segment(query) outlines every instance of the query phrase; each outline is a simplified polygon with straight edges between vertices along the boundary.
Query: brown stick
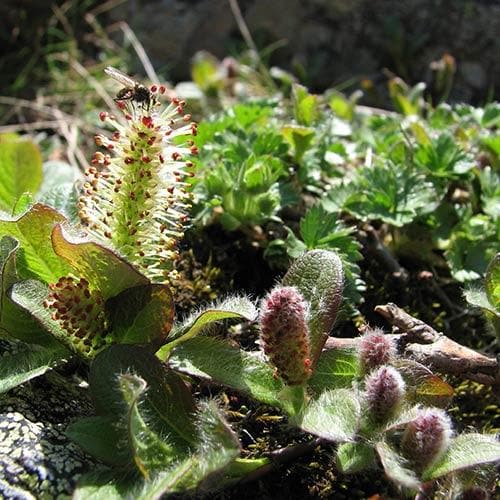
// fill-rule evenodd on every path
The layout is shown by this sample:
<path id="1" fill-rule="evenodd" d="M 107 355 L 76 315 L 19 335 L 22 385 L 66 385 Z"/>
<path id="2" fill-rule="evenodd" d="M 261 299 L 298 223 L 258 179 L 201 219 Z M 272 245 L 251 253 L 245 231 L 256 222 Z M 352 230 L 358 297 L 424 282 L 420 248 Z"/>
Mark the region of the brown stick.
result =
<path id="1" fill-rule="evenodd" d="M 486 385 L 495 385 L 500 388 L 500 368 L 498 359 L 486 356 L 471 349 L 463 346 L 452 340 L 425 323 L 413 317 L 394 304 L 378 305 L 374 310 L 382 315 L 393 327 L 395 333 L 391 335 L 396 341 L 402 356 L 413 359 L 435 371 L 479 382 Z M 329 337 L 325 345 L 325 349 L 350 348 L 356 348 L 360 338 L 346 339 Z"/>

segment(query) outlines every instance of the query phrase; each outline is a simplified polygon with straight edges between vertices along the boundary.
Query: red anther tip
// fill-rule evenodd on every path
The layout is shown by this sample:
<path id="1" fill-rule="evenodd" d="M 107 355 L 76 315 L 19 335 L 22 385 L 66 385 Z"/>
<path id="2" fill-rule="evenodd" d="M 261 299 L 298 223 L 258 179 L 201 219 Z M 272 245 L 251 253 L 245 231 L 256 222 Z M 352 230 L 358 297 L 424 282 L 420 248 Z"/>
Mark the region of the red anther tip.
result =
<path id="1" fill-rule="evenodd" d="M 153 121 L 151 117 L 149 116 L 143 116 L 141 122 L 142 120 L 143 125 L 149 128 L 151 128 L 153 123 Z"/>
<path id="2" fill-rule="evenodd" d="M 150 90 L 152 93 L 156 93 L 158 91 L 158 87 L 156 85 L 152 85 L 150 88 Z"/>
<path id="3" fill-rule="evenodd" d="M 159 88 L 159 90 L 160 94 L 164 94 L 166 90 L 166 87 L 163 85 L 162 84 Z"/>
<path id="4" fill-rule="evenodd" d="M 101 121 L 105 121 L 107 119 L 108 115 L 108 113 L 103 111 L 102 110 L 99 114 L 99 118 Z"/>

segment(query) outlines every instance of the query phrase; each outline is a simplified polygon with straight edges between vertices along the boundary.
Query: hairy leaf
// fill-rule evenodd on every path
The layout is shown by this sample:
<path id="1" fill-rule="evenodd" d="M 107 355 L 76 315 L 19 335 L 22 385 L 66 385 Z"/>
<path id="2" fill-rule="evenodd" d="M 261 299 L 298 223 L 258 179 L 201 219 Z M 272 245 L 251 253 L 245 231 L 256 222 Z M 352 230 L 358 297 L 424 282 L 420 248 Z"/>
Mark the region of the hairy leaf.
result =
<path id="1" fill-rule="evenodd" d="M 407 464 L 404 458 L 400 455 L 391 447 L 384 441 L 377 443 L 376 449 L 380 459 L 386 475 L 397 484 L 412 489 L 417 489 L 421 484 L 419 479 L 415 473 L 411 469 L 407 468 Z"/>
<path id="2" fill-rule="evenodd" d="M 13 352 L 6 352 L 2 355 L 0 367 L 0 393 L 5 392 L 45 373 L 56 365 L 70 353 L 61 345 L 47 346 L 32 346 L 20 346 Z"/>
<path id="3" fill-rule="evenodd" d="M 313 399 L 304 409 L 301 415 L 294 419 L 296 424 L 305 431 L 331 441 L 338 442 L 352 441 L 358 431 L 361 412 L 360 404 L 357 398 L 351 390 L 343 389 L 336 389 L 322 392 L 317 399 Z"/>
<path id="4" fill-rule="evenodd" d="M 311 351 L 313 355 L 313 364 L 318 359 L 327 336 L 333 327 L 342 299 L 344 277 L 341 260 L 335 252 L 324 250 L 312 250 L 302 256 L 294 262 L 282 280 L 283 286 L 294 286 L 300 291 L 307 301 L 310 307 L 308 324 L 310 333 Z"/>
<path id="5" fill-rule="evenodd" d="M 372 446 L 361 442 L 359 443 L 344 443 L 339 446 L 337 452 L 337 465 L 340 471 L 345 474 L 351 474 L 359 472 L 371 466 L 375 461 L 375 454 Z"/>
<path id="6" fill-rule="evenodd" d="M 491 462 L 496 462 L 500 461 L 500 443 L 495 435 L 476 434 L 472 433 L 470 434 L 462 434 L 453 439 L 444 455 L 431 465 L 423 472 L 422 476 L 425 481 L 435 479 L 451 472 Z"/>
<path id="7" fill-rule="evenodd" d="M 309 386 L 317 393 L 330 389 L 351 387 L 353 382 L 359 373 L 359 362 L 357 353 L 353 350 L 333 349 L 322 353 L 319 359 L 315 370 L 311 378 L 308 382 Z"/>
<path id="8" fill-rule="evenodd" d="M 165 360 L 168 356 L 169 352 L 178 344 L 196 336 L 201 333 L 213 323 L 228 319 L 236 319 L 248 321 L 254 321 L 257 316 L 257 311 L 253 302 L 244 296 L 233 296 L 226 299 L 218 304 L 214 304 L 206 309 L 192 315 L 180 324 L 175 326 L 170 336 L 171 341 L 156 353 L 159 359 Z"/>
<path id="9" fill-rule="evenodd" d="M 269 364 L 249 353 L 233 347 L 223 341 L 209 337 L 196 337 L 180 344 L 174 349 L 169 359 L 169 365 L 176 370 L 195 376 L 210 379 L 216 382 L 248 394 L 259 401 L 281 408 L 288 412 L 293 412 L 294 410 L 289 401 L 281 396 L 285 388 L 284 382 L 274 376 L 274 370 Z"/>

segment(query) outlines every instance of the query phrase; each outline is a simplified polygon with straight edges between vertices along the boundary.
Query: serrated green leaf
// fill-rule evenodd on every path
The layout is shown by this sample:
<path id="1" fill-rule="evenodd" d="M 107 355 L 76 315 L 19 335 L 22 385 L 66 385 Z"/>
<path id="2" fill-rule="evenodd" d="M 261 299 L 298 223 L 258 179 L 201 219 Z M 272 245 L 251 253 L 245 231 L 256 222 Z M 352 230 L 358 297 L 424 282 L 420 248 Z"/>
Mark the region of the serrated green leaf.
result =
<path id="1" fill-rule="evenodd" d="M 339 349 L 332 349 L 322 353 L 319 359 L 315 370 L 311 378 L 309 379 L 308 384 L 316 393 L 320 393 L 328 389 L 344 388 L 351 387 L 353 381 L 359 374 L 359 359 L 355 350 Z"/>
<path id="2" fill-rule="evenodd" d="M 261 402 L 281 408 L 290 413 L 295 411 L 292 403 L 283 397 L 285 386 L 281 379 L 274 377 L 274 369 L 267 363 L 253 355 L 231 346 L 226 342 L 210 337 L 196 337 L 178 345 L 172 352 L 168 362 L 170 366 L 174 369 L 193 376 L 205 378 L 246 393 Z"/>
<path id="3" fill-rule="evenodd" d="M 158 358 L 165 361 L 172 349 L 178 344 L 196 336 L 201 333 L 214 322 L 218 322 L 227 319 L 237 319 L 247 321 L 254 321 L 257 316 L 257 311 L 253 302 L 244 296 L 231 296 L 218 304 L 214 304 L 206 309 L 189 317 L 180 324 L 175 326 L 170 336 L 171 341 L 160 349 L 157 353 Z"/>
<path id="4" fill-rule="evenodd" d="M 433 185 L 413 169 L 387 162 L 383 164 L 378 164 L 373 167 L 359 169 L 356 179 L 352 186 L 352 191 L 344 203 L 344 208 L 362 221 L 375 220 L 379 219 L 397 227 L 401 227 L 413 221 L 416 217 L 430 212 L 438 206 L 439 198 Z"/>
<path id="5" fill-rule="evenodd" d="M 45 373 L 56 365 L 69 354 L 67 350 L 58 345 L 45 347 L 30 345 L 32 346 L 20 346 L 14 353 L 7 352 L 2 354 L 0 368 L 0 393 L 5 392 Z"/>
<path id="6" fill-rule="evenodd" d="M 472 434 L 462 434 L 453 439 L 443 456 L 436 462 L 432 464 L 423 472 L 422 477 L 426 481 L 438 478 L 451 472 L 491 462 L 496 462 L 500 461 L 500 443 L 496 437 L 497 436 L 471 433 Z"/>
<path id="7" fill-rule="evenodd" d="M 310 401 L 301 414 L 292 420 L 303 430 L 333 442 L 344 442 L 351 441 L 355 437 L 358 430 L 361 413 L 360 403 L 352 390 L 341 389 L 323 391 L 317 398 Z"/>
<path id="8" fill-rule="evenodd" d="M 0 209 L 10 214 L 18 199 L 23 193 L 28 192 L 35 193 L 38 189 L 42 180 L 42 162 L 40 153 L 38 147 L 30 141 L 12 134 L 2 134 L 0 137 Z"/>
<path id="9" fill-rule="evenodd" d="M 50 190 L 38 196 L 39 201 L 57 210 L 65 216 L 71 223 L 78 224 L 80 221 L 78 214 L 78 205 L 79 193 L 77 187 L 72 183 L 65 183 L 57 186 Z"/>
<path id="10" fill-rule="evenodd" d="M 421 483 L 415 472 L 407 468 L 405 459 L 385 442 L 380 442 L 376 444 L 376 449 L 385 472 L 389 479 L 400 485 L 410 489 L 418 489 Z"/>
<path id="11" fill-rule="evenodd" d="M 372 446 L 364 443 L 343 443 L 338 447 L 337 454 L 337 465 L 340 471 L 345 474 L 353 474 L 364 470 L 374 464 L 375 460 L 375 454 Z"/>
<path id="12" fill-rule="evenodd" d="M 82 180 L 82 173 L 78 167 L 69 164 L 61 161 L 53 160 L 51 161 L 44 162 L 43 167 L 43 181 L 37 193 L 39 197 L 44 197 L 49 193 L 62 186 L 69 185 L 74 185 L 77 181 Z"/>
<path id="13" fill-rule="evenodd" d="M 282 280 L 283 286 L 294 286 L 300 291 L 309 304 L 310 310 L 308 322 L 313 363 L 314 366 L 320 354 L 327 336 L 333 327 L 342 298 L 344 278 L 341 260 L 335 252 L 324 250 L 312 250 L 302 256 L 294 262 Z"/>
<path id="14" fill-rule="evenodd" d="M 51 243 L 50 236 L 55 225 L 64 222 L 64 217 L 55 210 L 42 204 L 35 204 L 28 212 L 15 219 L 0 219 L 0 234 L 8 235 L 14 238 L 19 242 L 21 249 L 17 258 L 17 268 L 20 279 L 34 278 L 48 283 L 55 282 L 62 276 L 68 275 L 70 268 L 66 262 L 55 253 Z"/>
<path id="15" fill-rule="evenodd" d="M 149 284 L 149 280 L 137 271 L 133 266 L 109 249 L 93 241 L 86 239 L 72 238 L 58 223 L 52 231 L 52 245 L 57 255 L 68 263 L 76 274 L 87 279 L 92 287 L 99 290 L 105 300 L 115 296 L 126 289 Z"/>

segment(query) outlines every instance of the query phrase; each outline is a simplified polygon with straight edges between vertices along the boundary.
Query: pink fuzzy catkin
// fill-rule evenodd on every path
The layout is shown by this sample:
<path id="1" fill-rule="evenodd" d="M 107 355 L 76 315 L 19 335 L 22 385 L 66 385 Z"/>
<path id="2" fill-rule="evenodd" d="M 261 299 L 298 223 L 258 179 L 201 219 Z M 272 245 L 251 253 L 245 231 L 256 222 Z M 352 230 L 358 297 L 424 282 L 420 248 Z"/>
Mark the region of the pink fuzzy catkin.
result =
<path id="1" fill-rule="evenodd" d="M 312 373 L 310 355 L 309 333 L 306 319 L 307 311 L 307 303 L 298 290 L 293 287 L 278 287 L 271 291 L 262 301 L 260 317 L 261 339 L 264 351 L 272 365 L 276 367 L 277 373 L 288 385 L 299 385 L 305 383 Z"/>

